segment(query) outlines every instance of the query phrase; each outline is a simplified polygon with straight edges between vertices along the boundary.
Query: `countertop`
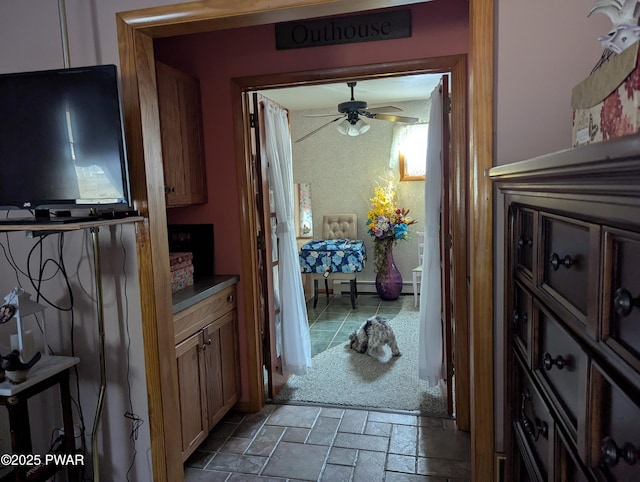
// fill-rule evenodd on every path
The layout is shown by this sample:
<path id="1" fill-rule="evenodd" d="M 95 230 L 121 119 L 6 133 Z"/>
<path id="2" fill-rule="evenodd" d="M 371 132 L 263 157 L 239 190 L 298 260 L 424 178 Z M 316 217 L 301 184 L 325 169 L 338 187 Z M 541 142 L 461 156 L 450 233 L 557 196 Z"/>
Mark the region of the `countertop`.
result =
<path id="1" fill-rule="evenodd" d="M 204 277 L 195 281 L 193 285 L 173 293 L 172 297 L 173 307 L 173 313 L 175 314 L 235 284 L 239 281 L 239 276 L 235 275 L 215 275 L 208 277 Z"/>

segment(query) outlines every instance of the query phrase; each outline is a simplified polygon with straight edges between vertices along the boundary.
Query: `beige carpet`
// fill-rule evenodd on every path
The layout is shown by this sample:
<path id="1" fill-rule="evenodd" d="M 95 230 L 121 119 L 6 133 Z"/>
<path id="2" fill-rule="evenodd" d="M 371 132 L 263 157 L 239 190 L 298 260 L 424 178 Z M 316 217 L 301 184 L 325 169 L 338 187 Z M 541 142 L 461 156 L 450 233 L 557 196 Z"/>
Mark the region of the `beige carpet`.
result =
<path id="1" fill-rule="evenodd" d="M 407 296 L 402 311 L 390 320 L 402 357 L 391 357 L 389 348 L 385 346 L 385 356 L 381 360 L 350 350 L 347 338 L 344 344 L 326 350 L 313 357 L 313 366 L 307 375 L 291 377 L 274 401 L 306 402 L 372 408 L 418 411 L 426 414 L 447 416 L 440 386 L 428 387 L 425 381 L 418 379 L 418 312 L 413 306 L 413 299 Z"/>

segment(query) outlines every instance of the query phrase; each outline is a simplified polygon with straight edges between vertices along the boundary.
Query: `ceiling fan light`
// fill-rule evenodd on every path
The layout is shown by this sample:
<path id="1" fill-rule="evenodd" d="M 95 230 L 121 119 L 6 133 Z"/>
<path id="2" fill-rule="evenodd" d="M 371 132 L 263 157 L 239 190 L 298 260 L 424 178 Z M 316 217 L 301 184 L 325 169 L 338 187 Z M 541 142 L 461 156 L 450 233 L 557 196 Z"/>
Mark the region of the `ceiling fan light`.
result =
<path id="1" fill-rule="evenodd" d="M 358 134 L 363 134 L 369 130 L 370 129 L 370 125 L 360 118 L 353 127 L 354 127 L 358 130 Z"/>
<path id="2" fill-rule="evenodd" d="M 344 135 L 347 135 L 351 126 L 351 125 L 347 119 L 346 118 L 339 122 L 336 126 L 336 130 L 337 128 L 338 132 Z"/>

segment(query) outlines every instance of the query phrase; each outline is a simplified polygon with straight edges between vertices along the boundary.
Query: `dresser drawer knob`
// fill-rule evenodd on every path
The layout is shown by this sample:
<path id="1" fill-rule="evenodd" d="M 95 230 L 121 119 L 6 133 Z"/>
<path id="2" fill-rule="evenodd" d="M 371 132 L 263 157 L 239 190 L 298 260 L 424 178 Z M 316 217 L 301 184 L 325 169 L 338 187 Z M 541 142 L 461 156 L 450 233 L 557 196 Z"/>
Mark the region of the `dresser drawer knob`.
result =
<path id="1" fill-rule="evenodd" d="M 628 442 L 624 444 L 622 448 L 618 448 L 616 442 L 610 437 L 605 437 L 602 442 L 601 447 L 601 451 L 604 456 L 604 463 L 610 467 L 615 467 L 621 458 L 629 465 L 634 465 L 638 460 L 640 456 L 639 451 L 634 445 Z"/>
<path id="2" fill-rule="evenodd" d="M 513 316 L 513 324 L 517 326 L 520 322 L 525 323 L 527 322 L 528 317 L 526 312 L 521 314 L 520 314 L 515 310 L 514 309 Z"/>
<path id="3" fill-rule="evenodd" d="M 553 270 L 556 271 L 560 268 L 561 265 L 568 269 L 574 264 L 574 260 L 568 255 L 561 259 L 559 255 L 555 253 L 553 253 L 550 260 L 550 263 Z"/>
<path id="4" fill-rule="evenodd" d="M 555 364 L 560 371 L 565 367 L 566 363 L 565 359 L 560 355 L 554 359 L 547 351 L 543 355 L 543 366 L 548 372 L 552 369 Z"/>
<path id="5" fill-rule="evenodd" d="M 630 314 L 634 307 L 640 307 L 640 297 L 633 298 L 630 292 L 624 288 L 620 288 L 615 292 L 614 299 L 614 309 L 619 315 L 624 317 Z"/>
<path id="6" fill-rule="evenodd" d="M 528 388 L 521 395 L 521 422 L 524 429 L 533 441 L 537 441 L 541 434 L 544 438 L 548 438 L 548 426 L 547 422 L 540 420 L 534 413 L 534 418 L 532 421 L 526 414 L 526 402 L 530 401 L 532 397 Z"/>
<path id="7" fill-rule="evenodd" d="M 521 247 L 528 246 L 526 247 L 531 247 L 533 243 L 531 238 L 527 239 L 521 237 L 521 238 L 518 239 L 518 246 Z"/>
<path id="8" fill-rule="evenodd" d="M 231 303 L 231 301 L 232 303 L 234 299 L 233 295 L 228 295 L 227 300 L 227 302 Z"/>

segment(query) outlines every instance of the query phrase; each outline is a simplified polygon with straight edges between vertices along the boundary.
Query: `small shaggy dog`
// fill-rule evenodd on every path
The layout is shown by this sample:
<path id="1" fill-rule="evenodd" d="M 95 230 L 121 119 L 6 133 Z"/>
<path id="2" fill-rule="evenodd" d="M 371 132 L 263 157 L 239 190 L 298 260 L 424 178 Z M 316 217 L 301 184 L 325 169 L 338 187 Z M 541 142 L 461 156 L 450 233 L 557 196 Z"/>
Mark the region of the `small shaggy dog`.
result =
<path id="1" fill-rule="evenodd" d="M 379 315 L 375 315 L 367 319 L 360 327 L 360 328 L 349 335 L 350 344 L 350 348 L 361 353 L 365 353 L 369 356 L 378 357 L 382 354 L 383 345 L 387 344 L 391 347 L 392 355 L 397 357 L 401 355 L 396 342 L 396 338 L 388 319 Z"/>

